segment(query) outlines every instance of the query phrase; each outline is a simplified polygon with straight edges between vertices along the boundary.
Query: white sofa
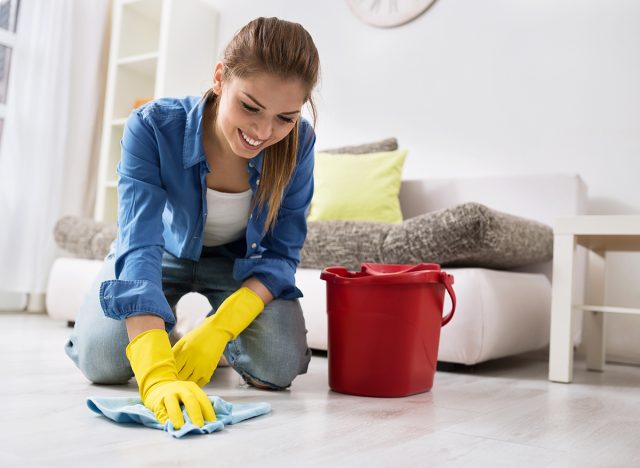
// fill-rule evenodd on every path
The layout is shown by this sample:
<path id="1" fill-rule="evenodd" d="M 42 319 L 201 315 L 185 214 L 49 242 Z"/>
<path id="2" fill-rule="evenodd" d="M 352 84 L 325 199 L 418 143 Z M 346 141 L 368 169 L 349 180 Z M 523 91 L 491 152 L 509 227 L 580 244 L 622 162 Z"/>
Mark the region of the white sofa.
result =
<path id="1" fill-rule="evenodd" d="M 454 318 L 442 331 L 438 359 L 443 361 L 470 365 L 487 360 L 543 348 L 549 343 L 550 287 L 551 263 L 547 262 L 513 271 L 498 271 L 479 268 L 446 268 L 455 278 L 454 288 L 458 303 Z M 564 174 L 501 176 L 476 178 L 403 180 L 400 196 L 403 213 L 405 218 L 471 201 L 481 203 L 497 210 L 540 221 L 551 225 L 556 217 L 583 213 L 586 201 L 586 187 L 578 175 Z M 94 260 L 61 257 L 56 260 L 50 273 L 46 303 L 48 312 L 53 318 L 72 321 L 102 262 Z M 299 268 L 296 277 L 297 285 L 305 295 L 301 300 L 307 326 L 309 346 L 319 350 L 327 350 L 327 326 L 325 284 L 320 278 L 320 270 Z M 178 321 L 176 331 L 179 336 L 203 319 L 210 307 L 203 296 L 193 293 L 185 296 L 177 305 Z M 580 341 L 581 321 L 579 316 L 575 319 L 574 342 Z M 584 274 L 585 268 L 584 254 L 578 254 L 578 274 Z"/>
<path id="2" fill-rule="evenodd" d="M 499 271 L 480 268 L 444 268 L 455 277 L 454 291 L 457 297 L 457 308 L 453 320 L 442 329 L 438 360 L 448 362 L 470 365 L 488 360 L 544 348 L 549 342 L 551 290 L 551 262 L 521 268 L 516 271 Z M 584 213 L 587 195 L 586 187 L 578 175 L 567 174 L 500 176 L 476 178 L 403 180 L 400 198 L 404 219 L 471 201 L 484 204 L 490 208 L 552 225 L 556 217 Z M 320 278 L 320 270 L 298 269 L 296 276 L 297 285 L 303 292 L 302 304 L 308 330 L 308 340 L 311 348 L 327 350 L 326 286 Z M 575 319 L 574 343 L 578 345 L 581 335 L 581 314 Z M 578 254 L 577 274 L 584 275 L 586 258 L 584 252 Z M 448 300 L 445 304 L 445 314 L 450 309 Z M 576 295 L 583 295 L 582 291 L 577 290 Z"/>

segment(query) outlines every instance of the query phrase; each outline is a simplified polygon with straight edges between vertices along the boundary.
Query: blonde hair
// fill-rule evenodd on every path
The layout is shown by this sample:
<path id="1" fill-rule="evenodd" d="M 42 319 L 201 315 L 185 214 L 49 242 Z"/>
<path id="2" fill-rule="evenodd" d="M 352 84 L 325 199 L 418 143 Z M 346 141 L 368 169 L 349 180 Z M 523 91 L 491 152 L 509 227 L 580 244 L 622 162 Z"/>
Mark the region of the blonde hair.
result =
<path id="1" fill-rule="evenodd" d="M 224 49 L 222 60 L 224 67 L 223 78 L 228 79 L 232 77 L 245 78 L 262 73 L 268 73 L 286 79 L 299 79 L 305 89 L 305 103 L 309 105 L 315 126 L 317 111 L 311 93 L 318 80 L 319 74 L 319 55 L 310 34 L 299 24 L 275 18 L 260 17 L 250 22 L 238 31 Z M 253 206 L 262 209 L 268 205 L 268 211 L 265 223 L 265 232 L 273 228 L 282 201 L 284 190 L 289 182 L 295 167 L 298 148 L 299 122 L 287 136 L 277 143 L 265 149 L 259 184 Z M 211 99 L 213 108 L 213 120 L 217 114 L 218 100 L 211 89 L 205 94 L 204 99 Z"/>

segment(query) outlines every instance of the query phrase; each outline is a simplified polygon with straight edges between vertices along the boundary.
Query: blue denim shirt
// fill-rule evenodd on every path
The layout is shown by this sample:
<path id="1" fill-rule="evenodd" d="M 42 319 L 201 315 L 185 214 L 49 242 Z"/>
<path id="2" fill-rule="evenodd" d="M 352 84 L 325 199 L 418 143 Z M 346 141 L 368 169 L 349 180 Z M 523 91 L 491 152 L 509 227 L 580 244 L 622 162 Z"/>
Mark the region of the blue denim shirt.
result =
<path id="1" fill-rule="evenodd" d="M 118 232 L 115 251 L 115 279 L 102 282 L 100 289 L 100 303 L 106 316 L 117 319 L 138 315 L 153 314 L 162 317 L 169 331 L 176 322 L 162 289 L 162 261 L 163 249 L 178 257 L 199 261 L 201 254 L 205 221 L 207 214 L 206 191 L 206 175 L 210 170 L 201 141 L 204 99 L 192 96 L 184 98 L 163 98 L 149 103 L 134 111 L 127 120 L 121 144 L 122 152 L 118 167 Z M 235 260 L 233 277 L 240 282 L 253 276 L 263 283 L 275 298 L 291 299 L 303 296 L 295 284 L 294 276 L 307 231 L 306 218 L 313 192 L 313 175 L 315 135 L 310 123 L 300 118 L 297 163 L 289 183 L 286 188 L 274 228 L 265 235 L 263 231 L 268 208 L 253 210 L 246 229 L 246 256 Z M 255 194 L 261 173 L 263 152 L 247 162 L 251 190 Z"/>

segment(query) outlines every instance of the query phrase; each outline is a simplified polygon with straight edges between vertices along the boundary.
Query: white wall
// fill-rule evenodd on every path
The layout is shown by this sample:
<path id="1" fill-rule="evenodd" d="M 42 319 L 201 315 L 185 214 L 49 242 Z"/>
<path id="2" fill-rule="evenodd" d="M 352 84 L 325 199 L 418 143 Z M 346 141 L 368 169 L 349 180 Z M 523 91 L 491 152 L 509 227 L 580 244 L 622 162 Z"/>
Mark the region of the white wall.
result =
<path id="1" fill-rule="evenodd" d="M 406 174 L 447 176 L 453 174 L 474 176 L 483 174 L 568 171 L 580 173 L 589 186 L 591 213 L 626 213 L 640 211 L 640 192 L 635 185 L 640 166 L 640 4 L 635 0 L 589 1 L 438 0 L 423 16 L 402 27 L 386 30 L 369 27 L 355 18 L 344 1 L 318 2 L 283 0 L 214 1 L 221 14 L 219 43 L 223 44 L 247 21 L 259 15 L 273 15 L 300 22 L 310 31 L 320 51 L 323 75 L 319 95 L 320 118 L 318 128 L 319 147 L 356 142 L 395 135 L 411 152 L 406 164 Z"/>
<path id="2" fill-rule="evenodd" d="M 405 177 L 561 172 L 578 172 L 589 188 L 589 213 L 640 213 L 640 2 L 633 0 L 484 0 L 438 0 L 425 14 L 405 26 L 386 30 L 373 28 L 358 21 L 344 1 L 318 2 L 286 0 L 212 0 L 220 12 L 219 44 L 224 45 L 237 29 L 256 16 L 275 16 L 302 23 L 313 36 L 321 55 L 322 81 L 319 91 L 318 148 L 361 142 L 394 135 L 410 152 L 405 168 Z M 640 255 L 618 254 L 609 256 L 608 300 L 612 305 L 640 306 Z M 611 355 L 640 358 L 640 316 L 610 319 L 609 348 Z"/>

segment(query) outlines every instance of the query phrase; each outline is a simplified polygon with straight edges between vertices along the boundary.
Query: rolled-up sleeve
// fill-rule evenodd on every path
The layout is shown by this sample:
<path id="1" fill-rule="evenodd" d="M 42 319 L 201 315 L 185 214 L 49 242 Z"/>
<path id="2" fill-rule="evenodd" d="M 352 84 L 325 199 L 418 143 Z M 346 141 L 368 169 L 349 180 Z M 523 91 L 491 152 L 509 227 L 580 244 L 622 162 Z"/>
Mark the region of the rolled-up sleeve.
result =
<path id="1" fill-rule="evenodd" d="M 143 110 L 135 110 L 128 119 L 121 142 L 121 159 L 117 168 L 118 176 L 118 233 L 115 256 L 115 279 L 102 282 L 100 289 L 100 302 L 105 315 L 118 320 L 137 315 L 156 315 L 164 319 L 168 332 L 175 323 L 175 317 L 164 295 L 162 287 L 162 256 L 164 248 L 162 215 L 167 196 L 161 180 L 159 151 L 153 125 L 147 121 Z"/>
<path id="2" fill-rule="evenodd" d="M 290 299 L 302 297 L 302 293 L 295 285 L 295 273 L 300 260 L 300 252 L 306 239 L 307 229 L 306 219 L 314 190 L 313 176 L 315 135 L 310 125 L 304 120 L 300 138 L 297 163 L 290 181 L 286 188 L 274 227 L 265 236 L 261 242 L 262 249 L 260 256 L 255 258 L 237 259 L 234 268 L 234 277 L 241 281 L 252 276 L 264 284 L 275 298 Z"/>

